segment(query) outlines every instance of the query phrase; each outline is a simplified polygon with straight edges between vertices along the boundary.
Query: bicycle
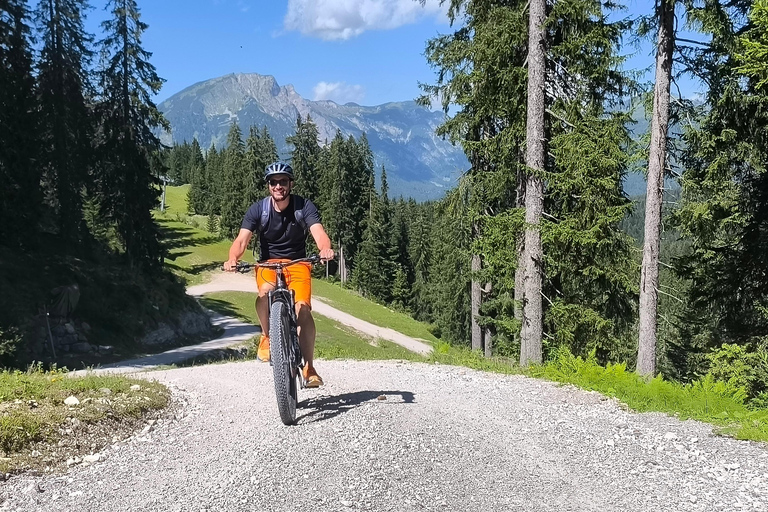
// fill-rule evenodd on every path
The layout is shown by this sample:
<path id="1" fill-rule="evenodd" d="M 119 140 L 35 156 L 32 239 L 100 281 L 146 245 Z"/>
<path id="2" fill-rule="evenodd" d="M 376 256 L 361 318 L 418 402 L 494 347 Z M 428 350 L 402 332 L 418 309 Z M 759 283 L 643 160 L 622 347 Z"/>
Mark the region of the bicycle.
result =
<path id="1" fill-rule="evenodd" d="M 238 263 L 235 270 L 239 272 L 247 272 L 258 267 L 274 269 L 276 273 L 275 288 L 268 294 L 269 312 L 270 363 L 273 369 L 274 384 L 280 418 L 286 426 L 295 423 L 298 392 L 298 388 L 306 387 L 301 372 L 305 364 L 299 344 L 294 294 L 287 286 L 284 270 L 288 266 L 305 262 L 315 264 L 321 261 L 319 255 L 284 262 Z"/>

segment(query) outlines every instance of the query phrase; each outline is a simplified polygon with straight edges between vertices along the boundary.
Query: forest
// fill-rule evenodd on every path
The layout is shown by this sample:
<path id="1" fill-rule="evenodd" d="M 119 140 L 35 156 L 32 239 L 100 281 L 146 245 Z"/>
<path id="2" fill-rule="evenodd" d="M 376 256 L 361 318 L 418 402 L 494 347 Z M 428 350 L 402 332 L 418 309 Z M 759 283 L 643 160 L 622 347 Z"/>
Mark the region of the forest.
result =
<path id="1" fill-rule="evenodd" d="M 447 114 L 437 133 L 463 148 L 471 165 L 442 200 L 422 203 L 388 194 L 386 168 L 377 168 L 365 135 L 320 141 L 313 119 L 298 117 L 288 159 L 296 172 L 295 192 L 315 201 L 340 259 L 320 275 L 427 323 L 442 340 L 523 366 L 542 363 L 558 350 L 594 357 L 602 364 L 621 362 L 640 373 L 687 382 L 707 373 L 741 384 L 756 405 L 768 399 L 768 4 L 767 0 L 657 0 L 644 17 L 626 18 L 620 5 L 589 0 L 449 0 L 450 31 L 426 42 L 425 57 L 435 72 L 434 82 L 422 84 L 421 104 L 437 104 Z M 55 236 L 64 252 L 75 255 L 108 254 L 142 275 L 165 274 L 159 231 L 150 211 L 158 206 L 161 175 L 174 185 L 189 184 L 189 212 L 207 217 L 207 230 L 224 239 L 233 237 L 249 204 L 266 193 L 261 170 L 279 155 L 266 127 L 231 125 L 226 146 L 202 148 L 195 139 L 163 148 L 156 135 L 168 125 L 151 100 L 162 83 L 141 44 L 142 23 L 134 0 L 110 0 L 114 16 L 104 24 L 105 38 L 97 42 L 82 29 L 83 2 L 42 0 L 32 13 L 22 0 L 0 2 L 0 181 L 0 245 L 9 250 L 35 251 L 46 237 Z M 625 45 L 635 36 L 654 44 L 655 72 L 653 84 L 639 83 L 636 71 L 624 69 Z M 0 317 L 0 347 L 11 355 L 23 338 L 23 321 L 5 312 Z M 628 198 L 621 185 L 628 172 L 641 169 L 649 184 L 645 197 Z M 693 77 L 706 88 L 700 102 L 675 93 L 680 77 Z M 648 115 L 648 133 L 634 136 L 631 109 L 640 105 Z"/>

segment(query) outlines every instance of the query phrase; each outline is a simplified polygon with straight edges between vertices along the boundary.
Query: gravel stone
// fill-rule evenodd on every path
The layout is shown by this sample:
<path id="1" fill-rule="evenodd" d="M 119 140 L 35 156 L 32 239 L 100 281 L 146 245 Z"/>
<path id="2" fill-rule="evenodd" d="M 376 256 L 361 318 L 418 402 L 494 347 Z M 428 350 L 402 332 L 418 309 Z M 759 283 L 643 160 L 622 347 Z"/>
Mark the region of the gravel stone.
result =
<path id="1" fill-rule="evenodd" d="M 13 476 L 0 484 L 0 511 L 166 511 L 189 510 L 231 511 L 360 510 L 383 511 L 444 511 L 448 510 L 677 512 L 766 511 L 768 502 L 768 450 L 765 445 L 713 435 L 713 426 L 654 413 L 631 413 L 618 401 L 578 389 L 519 376 L 494 375 L 452 366 L 390 362 L 317 361 L 317 366 L 327 385 L 317 390 L 301 390 L 297 426 L 285 427 L 279 421 L 269 365 L 250 361 L 143 373 L 138 376 L 163 382 L 173 390 L 174 411 L 144 431 L 101 450 L 100 462 L 77 461 L 63 474 Z"/>

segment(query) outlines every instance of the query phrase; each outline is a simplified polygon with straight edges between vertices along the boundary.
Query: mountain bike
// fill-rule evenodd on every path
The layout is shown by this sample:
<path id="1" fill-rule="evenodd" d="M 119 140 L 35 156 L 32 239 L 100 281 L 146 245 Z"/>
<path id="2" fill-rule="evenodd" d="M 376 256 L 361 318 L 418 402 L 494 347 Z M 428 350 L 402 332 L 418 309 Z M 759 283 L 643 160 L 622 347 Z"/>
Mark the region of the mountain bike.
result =
<path id="1" fill-rule="evenodd" d="M 276 273 L 275 288 L 268 294 L 270 317 L 269 315 L 270 362 L 272 366 L 275 389 L 279 413 L 282 421 L 286 426 L 295 423 L 298 390 L 299 386 L 303 389 L 305 385 L 301 371 L 305 364 L 300 348 L 297 329 L 298 325 L 295 309 L 295 301 L 293 291 L 288 289 L 284 272 L 285 267 L 304 262 L 315 264 L 321 261 L 319 255 L 283 262 L 238 263 L 235 271 L 246 272 L 258 267 L 274 269 Z"/>

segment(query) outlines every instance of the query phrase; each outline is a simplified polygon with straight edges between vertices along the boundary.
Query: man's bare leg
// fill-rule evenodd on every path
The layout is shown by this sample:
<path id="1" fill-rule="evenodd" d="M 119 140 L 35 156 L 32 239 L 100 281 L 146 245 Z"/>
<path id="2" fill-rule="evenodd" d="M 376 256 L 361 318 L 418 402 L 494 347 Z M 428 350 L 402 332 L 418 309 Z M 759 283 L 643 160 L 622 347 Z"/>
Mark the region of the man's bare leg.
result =
<path id="1" fill-rule="evenodd" d="M 298 327 L 298 333 L 300 346 L 304 360 L 311 365 L 313 364 L 315 340 L 316 336 L 316 329 L 313 317 L 312 317 L 310 308 L 307 304 L 300 302 L 295 305 Z"/>
<path id="2" fill-rule="evenodd" d="M 270 316 L 268 293 L 274 289 L 274 285 L 265 282 L 260 288 L 255 305 L 258 318 L 262 329 L 262 333 L 267 336 L 269 335 L 269 314 Z"/>
<path id="3" fill-rule="evenodd" d="M 307 387 L 315 388 L 323 384 L 323 380 L 317 373 L 313 365 L 316 334 L 316 329 L 313 317 L 312 318 L 310 307 L 304 303 L 297 303 L 296 307 L 299 341 L 303 357 L 306 362 L 304 369 L 304 377 Z"/>
<path id="4" fill-rule="evenodd" d="M 269 283 L 265 283 L 260 287 L 255 306 L 257 314 L 262 330 L 262 338 L 260 338 L 258 347 L 257 358 L 262 361 L 266 361 L 270 360 L 270 353 L 266 339 L 269 335 L 269 317 L 270 315 L 268 293 L 275 287 Z"/>

